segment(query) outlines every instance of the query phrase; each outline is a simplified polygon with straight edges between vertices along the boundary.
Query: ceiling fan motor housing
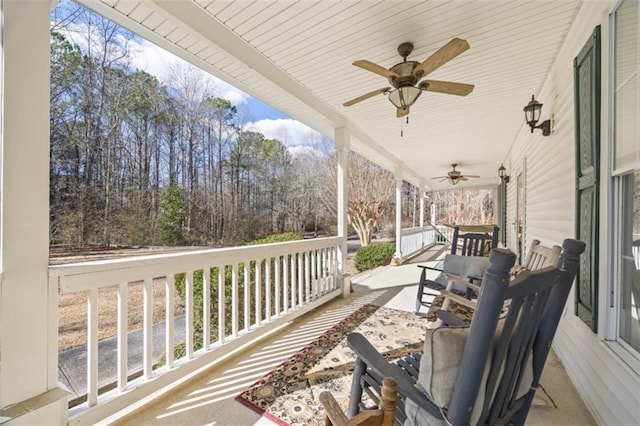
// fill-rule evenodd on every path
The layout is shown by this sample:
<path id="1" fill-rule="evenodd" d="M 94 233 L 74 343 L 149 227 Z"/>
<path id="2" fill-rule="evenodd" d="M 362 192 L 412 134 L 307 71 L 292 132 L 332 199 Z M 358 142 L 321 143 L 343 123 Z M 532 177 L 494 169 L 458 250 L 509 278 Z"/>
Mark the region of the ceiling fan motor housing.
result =
<path id="1" fill-rule="evenodd" d="M 413 74 L 413 70 L 419 65 L 419 62 L 413 61 L 404 61 L 393 66 L 390 70 L 399 76 L 392 76 L 387 79 L 393 87 L 397 88 L 401 87 L 414 86 L 418 82 L 422 75 L 421 71 L 420 73 Z"/>

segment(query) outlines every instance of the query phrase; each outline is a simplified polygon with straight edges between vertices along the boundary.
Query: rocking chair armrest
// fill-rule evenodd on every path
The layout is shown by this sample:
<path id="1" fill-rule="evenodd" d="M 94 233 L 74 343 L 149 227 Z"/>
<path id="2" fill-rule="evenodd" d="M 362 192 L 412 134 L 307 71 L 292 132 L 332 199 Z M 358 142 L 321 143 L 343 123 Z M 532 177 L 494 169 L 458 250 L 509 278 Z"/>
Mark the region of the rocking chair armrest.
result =
<path id="1" fill-rule="evenodd" d="M 442 268 L 438 268 L 430 266 L 424 265 L 418 265 L 416 266 L 423 269 L 434 270 L 432 271 L 442 272 L 443 270 Z"/>
<path id="2" fill-rule="evenodd" d="M 414 386 L 414 382 L 410 378 L 402 369 L 395 365 L 388 362 L 371 344 L 361 333 L 350 333 L 347 338 L 348 344 L 355 353 L 357 357 L 361 359 L 366 365 L 368 369 L 373 371 L 380 380 L 385 377 L 392 377 L 398 382 L 398 391 L 402 394 L 401 388 L 410 388 Z"/>
<path id="3" fill-rule="evenodd" d="M 442 310 L 437 311 L 437 317 L 441 320 L 448 326 L 463 326 L 467 325 L 462 319 L 458 317 L 450 311 Z"/>
<path id="4" fill-rule="evenodd" d="M 451 289 L 450 284 L 452 283 L 458 284 L 472 289 L 479 292 L 480 286 L 475 284 L 460 276 L 448 273 L 443 273 L 446 277 L 449 282 L 449 285 L 446 287 L 450 290 Z"/>
<path id="5" fill-rule="evenodd" d="M 323 391 L 319 396 L 320 403 L 321 403 L 325 410 L 326 419 L 330 420 L 331 424 L 337 425 L 341 425 L 347 424 L 349 420 L 342 410 L 342 409 L 332 394 L 328 391 Z"/>
<path id="6" fill-rule="evenodd" d="M 403 398 L 409 398 L 421 407 L 437 418 L 442 418 L 440 408 L 428 398 L 427 394 L 418 388 L 415 381 L 403 370 L 394 364 L 389 363 L 371 344 L 364 336 L 359 333 L 350 333 L 347 339 L 348 344 L 355 353 L 366 365 L 368 370 L 372 370 L 379 380 L 385 377 L 391 377 L 396 381 L 398 386 L 397 391 Z"/>
<path id="7" fill-rule="evenodd" d="M 472 309 L 475 309 L 477 304 L 476 300 L 471 300 L 459 295 L 447 290 L 442 290 L 441 295 L 449 299 L 454 302 Z"/>

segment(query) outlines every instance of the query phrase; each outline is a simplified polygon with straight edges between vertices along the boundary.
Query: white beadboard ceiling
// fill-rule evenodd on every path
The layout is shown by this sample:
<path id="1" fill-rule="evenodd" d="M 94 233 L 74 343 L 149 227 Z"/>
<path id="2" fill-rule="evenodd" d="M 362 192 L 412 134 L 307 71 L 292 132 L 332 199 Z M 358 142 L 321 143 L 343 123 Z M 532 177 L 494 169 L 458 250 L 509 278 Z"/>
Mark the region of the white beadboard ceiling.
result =
<path id="1" fill-rule="evenodd" d="M 79 0 L 86 6 L 332 138 L 335 128 L 345 127 L 350 131 L 352 149 L 388 169 L 402 172 L 404 179 L 427 189 L 446 189 L 451 184 L 432 181 L 431 177 L 445 174 L 454 162 L 463 173 L 482 176 L 466 184 L 494 186 L 498 183 L 497 170 L 524 123 L 523 106 L 540 90 L 581 5 L 581 0 L 514 0 L 356 1 L 266 0 L 244 1 L 213 0 Z M 385 78 L 351 65 L 354 60 L 367 59 L 388 68 L 402 60 L 396 49 L 401 42 L 411 41 L 415 49 L 408 59 L 422 61 L 454 37 L 466 39 L 471 48 L 432 73 L 426 78 L 474 84 L 475 90 L 465 98 L 425 91 L 411 109 L 408 124 L 404 124 L 404 137 L 400 137 L 401 119 L 395 118 L 395 109 L 383 94 L 347 108 L 341 105 L 346 101 L 389 84 Z M 552 110 L 543 106 L 542 118 L 551 117 Z M 538 132 L 537 143 L 551 143 Z"/>

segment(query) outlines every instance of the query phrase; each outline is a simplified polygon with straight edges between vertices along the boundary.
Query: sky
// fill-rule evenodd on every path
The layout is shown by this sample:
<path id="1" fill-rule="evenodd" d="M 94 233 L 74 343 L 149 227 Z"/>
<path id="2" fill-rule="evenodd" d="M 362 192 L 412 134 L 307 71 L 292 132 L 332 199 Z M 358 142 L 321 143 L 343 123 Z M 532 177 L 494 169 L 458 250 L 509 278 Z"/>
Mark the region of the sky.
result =
<path id="1" fill-rule="evenodd" d="M 206 79 L 216 89 L 217 95 L 228 100 L 246 115 L 248 120 L 245 129 L 263 133 L 267 139 L 278 139 L 286 145 L 292 154 L 312 150 L 323 151 L 319 146 L 324 140 L 319 133 L 267 104 L 243 92 L 237 88 L 195 67 L 178 57 L 148 41 L 136 36 L 130 46 L 133 59 L 132 66 L 155 76 L 160 82 L 170 85 L 171 68 L 176 66 L 185 67 L 192 67 Z M 63 30 L 64 35 L 80 46 L 86 46 L 86 24 L 77 22 Z M 62 0 L 57 7 L 68 7 L 72 4 L 67 0 Z"/>
<path id="2" fill-rule="evenodd" d="M 246 124 L 245 129 L 262 133 L 268 139 L 277 139 L 284 143 L 292 154 L 304 152 L 322 142 L 321 134 L 269 105 L 247 94 L 233 86 L 195 67 L 193 67 L 218 88 L 221 97 L 229 100 L 233 104 L 245 110 L 250 121 Z M 168 83 L 171 65 L 178 64 L 185 66 L 191 66 L 186 61 L 143 39 L 138 39 L 135 47 L 134 66 L 156 76 L 161 81 Z"/>

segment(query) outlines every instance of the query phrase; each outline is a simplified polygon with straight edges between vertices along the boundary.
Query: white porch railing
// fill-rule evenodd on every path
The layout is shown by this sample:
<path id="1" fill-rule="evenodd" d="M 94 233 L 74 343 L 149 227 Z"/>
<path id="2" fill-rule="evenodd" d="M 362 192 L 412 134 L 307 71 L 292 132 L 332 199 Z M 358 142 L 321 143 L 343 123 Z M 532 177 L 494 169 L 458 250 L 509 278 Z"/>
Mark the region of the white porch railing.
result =
<path id="1" fill-rule="evenodd" d="M 432 227 L 415 227 L 413 228 L 402 228 L 400 237 L 401 239 L 400 246 L 403 259 L 409 257 L 422 251 L 426 247 L 434 243 L 435 243 L 435 233 Z"/>
<path id="2" fill-rule="evenodd" d="M 431 245 L 440 242 L 444 242 L 443 235 L 449 241 L 451 240 L 453 232 L 452 228 L 446 226 L 438 225 L 434 227 L 427 225 L 423 227 L 405 228 L 401 230 L 401 252 L 404 259 L 420 252 Z"/>
<path id="3" fill-rule="evenodd" d="M 55 266 L 49 268 L 49 281 L 50 307 L 58 307 L 58 293 L 86 292 L 87 314 L 87 365 L 86 402 L 70 410 L 70 421 L 93 423 L 163 388 L 184 380 L 204 368 L 227 357 L 243 345 L 253 342 L 299 315 L 341 294 L 337 266 L 338 248 L 343 240 L 339 236 L 311 240 L 150 256 Z M 100 289 L 114 286 L 118 296 L 117 311 L 117 365 L 98 365 L 98 293 Z M 141 282 L 143 286 L 143 310 L 142 375 L 134 380 L 128 364 L 127 295 L 129 286 Z M 163 284 L 166 314 L 164 320 L 164 364 L 154 366 L 152 344 L 154 327 L 152 316 L 153 288 L 159 281 Z M 174 302 L 177 282 L 184 288 L 185 338 L 176 340 Z M 102 392 L 99 388 L 98 369 L 117 370 L 114 389 Z M 185 355 L 174 360 L 175 340 L 185 341 Z M 57 381 L 57 368 L 50 368 L 50 380 Z M 202 340 L 202 349 L 194 350 L 196 335 Z M 57 365 L 58 354 L 51 352 L 50 359 L 52 365 Z M 196 308 L 194 300 L 202 300 L 202 306 Z M 51 333 L 59 334 L 55 322 Z"/>

